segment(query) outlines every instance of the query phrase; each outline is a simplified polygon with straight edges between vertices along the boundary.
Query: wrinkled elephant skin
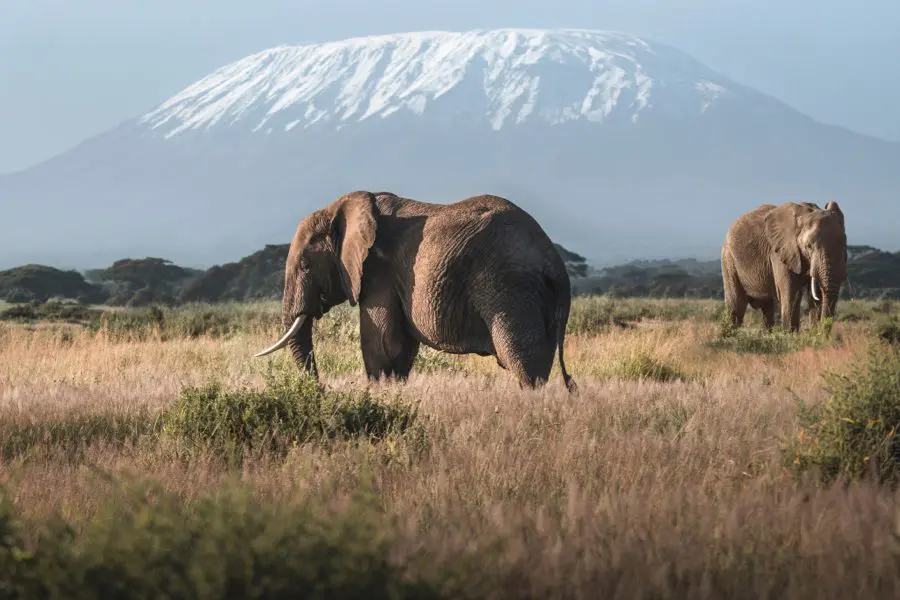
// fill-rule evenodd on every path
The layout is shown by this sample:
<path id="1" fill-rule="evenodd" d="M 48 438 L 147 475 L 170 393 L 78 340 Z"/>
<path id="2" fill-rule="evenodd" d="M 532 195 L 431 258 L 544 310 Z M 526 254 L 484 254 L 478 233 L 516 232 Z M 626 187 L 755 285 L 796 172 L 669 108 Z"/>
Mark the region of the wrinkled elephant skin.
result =
<path id="1" fill-rule="evenodd" d="M 799 331 L 802 298 L 807 295 L 815 319 L 834 316 L 840 288 L 847 277 L 847 243 L 843 213 L 836 202 L 829 202 L 824 209 L 812 203 L 785 203 L 778 206 L 765 204 L 739 217 L 729 228 L 721 252 L 721 262 L 726 306 L 733 326 L 742 325 L 747 306 L 761 310 L 767 331 L 773 327 L 776 308 L 780 309 L 782 326 L 794 331 Z"/>
<path id="2" fill-rule="evenodd" d="M 286 259 L 282 322 L 286 334 L 259 356 L 288 347 L 299 367 L 318 377 L 312 340 L 312 323 L 335 305 L 348 301 L 360 310 L 360 342 L 366 373 L 371 379 L 408 377 L 421 344 L 449 353 L 494 356 L 500 366 L 512 373 L 523 387 L 537 388 L 548 380 L 557 348 L 562 376 L 570 393 L 578 389 L 564 364 L 563 345 L 571 301 L 570 281 L 563 260 L 544 231 L 528 213 L 506 199 L 487 194 L 445 205 L 421 202 L 386 193 L 356 192 L 347 194 L 304 218 L 297 228 Z"/>

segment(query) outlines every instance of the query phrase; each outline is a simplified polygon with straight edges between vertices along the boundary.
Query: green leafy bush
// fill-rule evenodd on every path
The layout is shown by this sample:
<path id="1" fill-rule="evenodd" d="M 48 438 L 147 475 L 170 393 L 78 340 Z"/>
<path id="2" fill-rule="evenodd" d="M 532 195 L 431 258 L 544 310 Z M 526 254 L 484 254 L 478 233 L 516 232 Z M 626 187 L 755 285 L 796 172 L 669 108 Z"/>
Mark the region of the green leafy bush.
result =
<path id="1" fill-rule="evenodd" d="M 900 480 L 900 446 L 897 436 L 900 425 L 900 350 L 881 343 L 873 343 L 868 352 L 867 359 L 856 364 L 848 374 L 829 372 L 824 375 L 829 396 L 824 402 L 810 406 L 801 402 L 799 415 L 800 425 L 795 436 L 787 442 L 786 457 L 796 470 L 805 471 L 814 467 L 820 470 L 824 480 L 829 481 L 841 476 L 849 479 L 862 477 L 871 471 L 879 481 L 895 484 Z"/>
<path id="2" fill-rule="evenodd" d="M 731 322 L 727 312 L 723 310 L 719 313 L 717 337 L 705 343 L 708 347 L 740 353 L 748 353 L 770 355 L 776 355 L 796 352 L 806 347 L 823 348 L 840 342 L 840 336 L 832 334 L 833 320 L 829 318 L 823 319 L 813 326 L 802 328 L 799 332 L 793 333 L 777 325 L 768 332 L 764 329 L 745 326 L 735 327 Z"/>
<path id="3" fill-rule="evenodd" d="M 37 451 L 59 453 L 76 462 L 82 458 L 86 449 L 94 445 L 103 446 L 146 448 L 162 441 L 174 443 L 176 454 L 187 459 L 208 452 L 231 461 L 241 462 L 245 451 L 283 456 L 294 445 L 309 443 L 324 443 L 361 438 L 377 441 L 403 436 L 414 452 L 422 448 L 426 440 L 426 430 L 418 420 L 418 413 L 408 402 L 383 402 L 366 391 L 340 392 L 324 390 L 311 377 L 305 377 L 291 368 L 268 375 L 265 390 L 242 389 L 225 390 L 217 383 L 183 389 L 178 400 L 162 413 L 140 411 L 130 414 L 74 414 L 34 421 L 7 421 L 0 424 L 0 459 L 26 457 Z"/>
<path id="4" fill-rule="evenodd" d="M 25 545 L 18 516 L 9 502 L 0 505 L 0 594 L 5 598 L 186 598 L 209 599 L 232 598 L 345 598 L 349 599 L 426 598 L 439 597 L 431 586 L 411 578 L 389 557 L 395 531 L 371 494 L 358 493 L 341 512 L 316 502 L 274 504 L 255 499 L 249 489 L 229 484 L 189 504 L 157 488 L 145 485 L 124 487 L 117 495 L 119 501 L 102 504 L 99 514 L 77 530 L 61 519 L 46 521 L 39 531 L 39 543 L 30 548 Z"/>
<path id="5" fill-rule="evenodd" d="M 414 427 L 418 412 L 408 404 L 399 402 L 389 404 L 378 401 L 367 392 L 345 392 L 325 391 L 315 380 L 292 369 L 284 369 L 268 375 L 265 390 L 243 389 L 228 391 L 213 383 L 203 387 L 191 387 L 183 390 L 178 401 L 163 417 L 163 432 L 178 441 L 182 449 L 188 452 L 203 449 L 231 458 L 239 458 L 242 450 L 283 453 L 295 444 L 348 439 L 363 436 L 374 439 L 381 439 L 391 435 L 400 435 Z"/>

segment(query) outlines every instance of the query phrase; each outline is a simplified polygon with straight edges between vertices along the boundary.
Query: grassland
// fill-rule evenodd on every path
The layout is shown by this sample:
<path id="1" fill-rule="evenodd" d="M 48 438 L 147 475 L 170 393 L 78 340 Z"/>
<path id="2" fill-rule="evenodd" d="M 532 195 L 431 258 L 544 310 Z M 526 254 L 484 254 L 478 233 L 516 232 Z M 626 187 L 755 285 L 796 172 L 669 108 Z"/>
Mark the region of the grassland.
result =
<path id="1" fill-rule="evenodd" d="M 899 308 L 889 303 L 844 302 L 836 323 L 797 335 L 763 334 L 756 314 L 737 333 L 721 325 L 717 301 L 577 299 L 567 337 L 566 360 L 581 389 L 577 397 L 568 396 L 555 368 L 550 383 L 541 391 L 522 391 L 492 359 L 421 351 L 416 372 L 406 384 L 368 382 L 363 378 L 355 313 L 348 307 L 334 310 L 316 325 L 316 349 L 325 389 L 301 377 L 284 353 L 261 359 L 249 358 L 280 334 L 277 303 L 128 310 L 61 323 L 25 319 L 0 323 L 0 475 L 4 497 L 0 517 L 0 594 L 9 597 L 296 597 L 390 598 L 900 598 L 900 509 L 891 476 L 900 373 L 877 333 Z M 850 433 L 829 431 L 828 416 L 864 423 Z M 827 383 L 829 370 L 850 375 L 849 388 Z"/>

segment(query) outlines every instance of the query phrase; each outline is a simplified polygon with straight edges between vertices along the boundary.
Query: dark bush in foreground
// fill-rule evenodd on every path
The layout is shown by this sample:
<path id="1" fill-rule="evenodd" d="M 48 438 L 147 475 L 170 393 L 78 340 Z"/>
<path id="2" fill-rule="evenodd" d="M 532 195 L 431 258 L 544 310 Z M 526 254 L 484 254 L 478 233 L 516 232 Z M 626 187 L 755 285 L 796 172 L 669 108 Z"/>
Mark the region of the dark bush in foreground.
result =
<path id="1" fill-rule="evenodd" d="M 891 532 L 890 508 L 856 488 L 853 499 L 876 514 L 861 515 L 837 509 L 833 491 L 809 490 L 810 502 L 777 493 L 725 511 L 699 500 L 697 493 L 678 489 L 671 507 L 655 500 L 653 511 L 635 516 L 616 506 L 620 493 L 610 490 L 587 512 L 530 512 L 509 502 L 434 515 L 417 532 L 403 525 L 405 517 L 386 514 L 370 485 L 357 481 L 354 495 L 342 494 L 329 503 L 313 498 L 258 499 L 250 486 L 227 484 L 189 502 L 146 484 L 102 491 L 106 500 L 89 520 L 37 517 L 25 522 L 0 487 L 0 598 L 224 599 L 229 598 L 456 599 L 595 598 L 659 599 L 664 598 L 796 599 L 895 598 L 900 590 L 900 550 Z"/>
<path id="2" fill-rule="evenodd" d="M 137 488 L 137 493 L 119 494 L 119 502 L 109 504 L 78 532 L 59 520 L 44 524 L 37 549 L 27 548 L 22 539 L 20 522 L 8 502 L 0 510 L 0 595 L 4 598 L 194 598 L 198 599 L 325 598 L 370 599 L 438 597 L 425 586 L 409 579 L 390 560 L 389 524 L 370 499 L 358 498 L 344 511 L 333 511 L 324 506 L 271 504 L 254 500 L 249 492 L 236 487 L 226 487 L 189 505 L 158 490 Z"/>
<path id="3" fill-rule="evenodd" d="M 202 449 L 236 458 L 242 450 L 282 453 L 295 444 L 347 439 L 363 436 L 375 439 L 402 434 L 414 426 L 418 413 L 406 403 L 388 404 L 378 401 L 367 392 L 342 393 L 324 390 L 311 378 L 287 371 L 268 376 L 266 388 L 261 391 L 247 389 L 227 391 L 214 383 L 202 388 L 188 388 L 183 390 L 178 401 L 164 416 L 163 432 L 181 443 L 186 450 Z"/>
<path id="4" fill-rule="evenodd" d="M 822 403 L 811 406 L 801 404 L 799 430 L 788 446 L 788 458 L 797 470 L 803 471 L 814 467 L 820 469 L 824 481 L 830 481 L 840 476 L 852 479 L 871 473 L 881 482 L 893 484 L 900 482 L 900 443 L 897 438 L 900 427 L 900 350 L 877 342 L 870 349 L 866 361 L 858 364 L 847 374 L 829 373 L 825 375 L 829 397 Z"/>

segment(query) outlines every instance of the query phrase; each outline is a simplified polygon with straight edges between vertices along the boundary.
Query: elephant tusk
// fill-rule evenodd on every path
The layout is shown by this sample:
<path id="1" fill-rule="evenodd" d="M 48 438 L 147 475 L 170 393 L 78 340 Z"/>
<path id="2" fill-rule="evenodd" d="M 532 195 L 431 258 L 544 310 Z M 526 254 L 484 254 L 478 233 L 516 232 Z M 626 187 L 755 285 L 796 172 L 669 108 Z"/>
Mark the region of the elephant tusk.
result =
<path id="1" fill-rule="evenodd" d="M 816 280 L 814 275 L 811 279 L 811 290 L 812 296 L 816 302 L 820 301 L 820 297 L 817 295 L 816 290 Z"/>
<path id="2" fill-rule="evenodd" d="M 290 339 L 303 324 L 306 318 L 306 315 L 300 315 L 295 320 L 291 326 L 283 336 L 274 344 L 268 348 L 254 355 L 254 357 L 261 357 L 276 351 L 287 345 Z"/>

